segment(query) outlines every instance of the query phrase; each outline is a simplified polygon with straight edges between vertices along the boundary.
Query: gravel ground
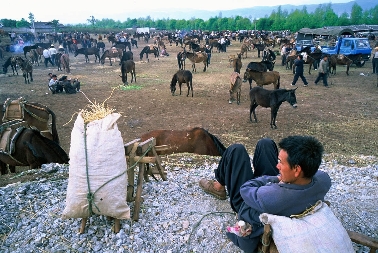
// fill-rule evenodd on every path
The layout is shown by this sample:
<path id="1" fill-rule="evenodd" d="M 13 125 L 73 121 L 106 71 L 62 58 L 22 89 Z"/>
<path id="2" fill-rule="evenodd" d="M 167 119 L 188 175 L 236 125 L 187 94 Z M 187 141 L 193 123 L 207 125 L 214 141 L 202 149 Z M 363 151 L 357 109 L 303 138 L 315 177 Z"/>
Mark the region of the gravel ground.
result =
<path id="1" fill-rule="evenodd" d="M 139 221 L 121 220 L 121 231 L 115 235 L 111 230 L 111 223 L 104 216 L 92 216 L 84 234 L 77 234 L 80 224 L 80 219 L 61 219 L 61 214 L 65 206 L 67 184 L 68 167 L 57 164 L 46 165 L 40 170 L 27 171 L 23 173 L 37 173 L 41 175 L 38 181 L 10 185 L 0 188 L 0 252 L 126 252 L 242 252 L 225 237 L 225 228 L 236 221 L 228 202 L 215 199 L 201 190 L 197 184 L 202 177 L 213 178 L 213 170 L 217 167 L 218 158 L 205 157 L 200 164 L 190 155 L 185 154 L 164 160 L 164 166 L 167 171 L 168 181 L 151 181 L 143 185 L 143 199 Z M 342 166 L 335 161 L 322 164 L 321 169 L 329 173 L 334 183 L 326 198 L 331 202 L 331 208 L 347 229 L 378 238 L 378 210 L 377 206 L 378 192 L 378 163 L 362 167 L 354 167 L 352 158 L 349 166 Z M 354 245 L 357 252 L 368 252 L 367 248 Z M 46 172 L 54 175 L 46 179 Z"/>

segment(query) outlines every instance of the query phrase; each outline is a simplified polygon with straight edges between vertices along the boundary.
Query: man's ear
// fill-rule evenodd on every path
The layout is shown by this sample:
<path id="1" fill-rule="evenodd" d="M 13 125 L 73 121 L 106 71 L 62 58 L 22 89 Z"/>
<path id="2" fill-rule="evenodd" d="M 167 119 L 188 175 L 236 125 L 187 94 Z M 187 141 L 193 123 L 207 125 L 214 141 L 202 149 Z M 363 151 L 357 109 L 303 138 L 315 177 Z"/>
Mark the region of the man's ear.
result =
<path id="1" fill-rule="evenodd" d="M 300 165 L 296 165 L 295 168 L 295 177 L 303 177 L 303 173 L 302 169 Z"/>

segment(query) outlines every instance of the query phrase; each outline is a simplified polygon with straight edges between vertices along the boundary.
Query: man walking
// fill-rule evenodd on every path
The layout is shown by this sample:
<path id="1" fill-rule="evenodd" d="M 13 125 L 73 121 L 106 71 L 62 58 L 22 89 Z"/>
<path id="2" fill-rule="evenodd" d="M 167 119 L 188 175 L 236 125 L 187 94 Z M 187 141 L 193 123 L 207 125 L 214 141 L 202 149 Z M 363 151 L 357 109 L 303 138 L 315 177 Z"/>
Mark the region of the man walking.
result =
<path id="1" fill-rule="evenodd" d="M 319 71 L 318 76 L 315 81 L 315 85 L 317 85 L 321 78 L 323 81 L 323 85 L 328 88 L 329 87 L 327 82 L 328 72 L 329 65 L 328 64 L 328 56 L 323 54 L 322 59 L 319 65 Z"/>
<path id="2" fill-rule="evenodd" d="M 294 62 L 295 72 L 294 78 L 292 84 L 290 85 L 295 86 L 297 81 L 298 81 L 299 77 L 301 78 L 304 84 L 304 87 L 307 87 L 308 85 L 308 83 L 306 79 L 303 74 L 304 68 L 304 64 L 303 55 L 300 54 Z"/>
<path id="3" fill-rule="evenodd" d="M 53 67 L 54 65 L 52 61 L 51 62 L 50 54 L 49 50 L 47 48 L 43 50 L 43 56 L 45 60 L 44 62 L 45 64 L 46 69 L 48 65 L 48 62 L 50 62 Z"/>

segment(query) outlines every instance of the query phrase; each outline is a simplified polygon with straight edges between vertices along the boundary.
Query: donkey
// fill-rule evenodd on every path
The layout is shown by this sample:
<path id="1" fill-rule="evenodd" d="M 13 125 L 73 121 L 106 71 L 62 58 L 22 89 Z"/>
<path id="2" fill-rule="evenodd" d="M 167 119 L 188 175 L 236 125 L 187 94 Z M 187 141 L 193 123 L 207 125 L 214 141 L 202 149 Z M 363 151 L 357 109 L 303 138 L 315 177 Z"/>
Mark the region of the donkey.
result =
<path id="1" fill-rule="evenodd" d="M 286 101 L 294 108 L 297 108 L 297 104 L 295 92 L 297 88 L 293 90 L 280 89 L 274 90 L 267 90 L 260 87 L 254 87 L 249 92 L 251 104 L 250 105 L 250 120 L 252 123 L 252 112 L 254 116 L 254 122 L 257 123 L 257 119 L 255 111 L 256 107 L 260 105 L 261 106 L 267 108 L 271 107 L 271 120 L 270 125 L 272 129 L 277 129 L 276 122 L 276 118 L 278 110 L 281 104 Z"/>

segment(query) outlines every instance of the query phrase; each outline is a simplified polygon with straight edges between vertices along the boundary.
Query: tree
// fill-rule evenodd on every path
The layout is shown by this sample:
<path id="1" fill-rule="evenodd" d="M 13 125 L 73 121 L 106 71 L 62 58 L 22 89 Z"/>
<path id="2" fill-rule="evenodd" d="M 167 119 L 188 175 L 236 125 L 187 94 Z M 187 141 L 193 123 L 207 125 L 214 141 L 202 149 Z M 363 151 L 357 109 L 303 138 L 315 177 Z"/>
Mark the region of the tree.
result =
<path id="1" fill-rule="evenodd" d="M 23 18 L 21 20 L 16 22 L 16 26 L 17 28 L 26 27 L 30 27 L 30 23 L 28 22 Z"/>
<path id="2" fill-rule="evenodd" d="M 34 29 L 34 26 L 35 18 L 33 13 L 29 13 L 29 14 L 28 18 L 31 24 L 32 24 L 32 28 Z"/>
<path id="3" fill-rule="evenodd" d="M 53 20 L 48 23 L 48 24 L 54 27 L 54 28 L 55 33 L 59 25 L 59 20 L 54 20 L 56 19 Z"/>
<path id="4" fill-rule="evenodd" d="M 351 24 L 362 24 L 363 20 L 362 21 L 363 15 L 363 11 L 361 7 L 356 3 L 352 6 L 352 7 L 350 19 Z"/>
<path id="5" fill-rule="evenodd" d="M 16 27 L 17 20 L 16 22 L 16 20 L 8 19 L 1 19 L 0 22 L 4 25 L 2 26 L 9 27 Z"/>
<path id="6" fill-rule="evenodd" d="M 97 22 L 98 22 L 97 18 L 96 20 L 94 16 L 90 16 L 90 18 L 86 20 L 94 27 L 96 23 Z"/>

